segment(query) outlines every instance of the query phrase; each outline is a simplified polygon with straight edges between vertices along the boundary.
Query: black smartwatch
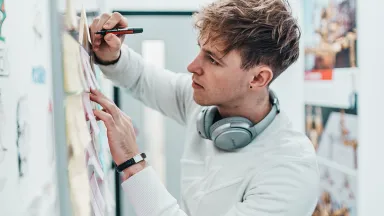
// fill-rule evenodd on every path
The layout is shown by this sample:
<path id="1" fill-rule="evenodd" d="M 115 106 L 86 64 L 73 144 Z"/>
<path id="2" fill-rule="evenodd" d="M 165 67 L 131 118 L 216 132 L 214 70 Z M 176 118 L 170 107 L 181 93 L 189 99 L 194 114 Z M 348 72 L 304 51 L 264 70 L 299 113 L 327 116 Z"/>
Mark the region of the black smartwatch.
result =
<path id="1" fill-rule="evenodd" d="M 146 154 L 144 153 L 140 153 L 142 154 L 139 154 L 130 159 L 123 163 L 119 165 L 116 165 L 116 170 L 121 173 L 122 172 L 129 167 L 142 161 L 146 158 Z"/>

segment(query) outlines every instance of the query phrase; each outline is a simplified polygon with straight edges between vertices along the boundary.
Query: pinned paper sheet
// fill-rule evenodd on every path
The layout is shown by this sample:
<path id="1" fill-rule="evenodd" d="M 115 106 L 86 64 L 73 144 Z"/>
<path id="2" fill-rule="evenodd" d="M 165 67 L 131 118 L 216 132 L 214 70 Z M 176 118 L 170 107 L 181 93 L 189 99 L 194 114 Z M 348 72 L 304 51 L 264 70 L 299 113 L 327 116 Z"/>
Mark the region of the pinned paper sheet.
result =
<path id="1" fill-rule="evenodd" d="M 92 197 L 91 198 L 91 202 L 94 212 L 96 216 L 103 216 L 105 211 L 106 205 L 104 199 L 102 195 L 96 179 L 95 174 L 92 174 L 90 181 L 90 185 L 92 193 L 91 192 Z"/>
<path id="2" fill-rule="evenodd" d="M 63 67 L 64 71 L 64 87 L 66 92 L 73 93 L 81 92 L 85 89 L 81 81 L 81 77 L 80 77 L 82 73 L 80 59 L 79 45 L 73 37 L 67 33 L 63 33 L 63 53 L 64 63 Z"/>
<path id="3" fill-rule="evenodd" d="M 92 166 L 94 170 L 98 177 L 102 180 L 104 180 L 104 173 L 102 169 L 101 165 L 95 150 L 92 144 L 89 144 L 87 148 L 87 152 L 89 156 L 88 163 L 87 161 L 88 166 Z"/>
<path id="4" fill-rule="evenodd" d="M 82 65 L 83 67 L 83 71 L 85 75 L 88 85 L 91 89 L 100 89 L 100 87 L 98 84 L 91 66 L 90 57 L 87 52 L 84 48 L 80 46 L 80 53 Z"/>
<path id="5" fill-rule="evenodd" d="M 83 153 L 79 155 L 73 156 L 69 158 L 68 171 L 69 183 L 70 189 L 71 201 L 73 208 L 73 215 L 76 216 L 91 215 L 91 208 L 89 204 L 91 200 L 90 191 L 91 189 L 89 183 L 89 179 L 88 174 L 86 169 L 86 165 L 84 159 L 85 157 L 84 150 Z"/>
<path id="6" fill-rule="evenodd" d="M 97 156 L 100 156 L 101 150 L 100 146 L 101 148 L 101 146 L 97 137 L 99 137 L 94 134 L 91 134 L 92 140 L 91 145 L 92 143 L 92 145 L 95 150 Z M 99 159 L 99 161 L 101 165 L 101 161 Z M 96 158 L 100 159 L 99 157 Z"/>
<path id="7" fill-rule="evenodd" d="M 90 92 L 90 88 L 86 79 L 83 65 L 81 58 L 81 54 L 79 54 L 79 76 L 81 81 L 82 87 L 83 85 L 83 90 L 87 91 L 85 92 Z"/>
<path id="8" fill-rule="evenodd" d="M 103 187 L 104 195 L 107 211 L 111 215 L 115 206 L 115 200 L 111 192 L 110 187 L 108 181 L 103 181 Z"/>
<path id="9" fill-rule="evenodd" d="M 66 28 L 69 29 L 76 29 L 77 27 L 77 21 L 76 11 L 72 0 L 66 0 L 66 13 L 65 20 Z"/>
<path id="10" fill-rule="evenodd" d="M 97 81 L 94 72 L 93 74 L 94 69 L 92 69 L 92 64 L 91 67 L 91 72 L 90 70 L 91 74 L 90 72 L 91 78 L 97 89 L 100 89 L 100 87 Z"/>
<path id="11" fill-rule="evenodd" d="M 84 7 L 83 6 L 81 13 L 79 31 L 79 42 L 86 50 L 90 51 L 91 47 L 89 46 L 92 44 L 90 35 L 88 21 Z"/>
<path id="12" fill-rule="evenodd" d="M 97 135 L 100 131 L 97 123 L 96 118 L 94 115 L 90 99 L 88 93 L 84 93 L 83 96 L 83 104 L 85 108 L 86 112 L 86 113 L 91 124 L 92 129 L 93 133 Z"/>
<path id="13" fill-rule="evenodd" d="M 84 108 L 82 100 L 82 95 L 70 95 L 66 99 L 67 133 L 67 135 L 69 142 L 72 146 L 74 155 L 77 155 L 82 153 L 87 145 L 91 142 L 91 138 L 88 126 L 85 119 L 84 112 Z"/>
<path id="14" fill-rule="evenodd" d="M 99 162 L 94 155 L 93 157 L 91 157 L 88 161 L 88 166 L 94 167 L 93 168 L 95 172 L 99 178 L 99 179 L 104 180 L 104 173 Z"/>

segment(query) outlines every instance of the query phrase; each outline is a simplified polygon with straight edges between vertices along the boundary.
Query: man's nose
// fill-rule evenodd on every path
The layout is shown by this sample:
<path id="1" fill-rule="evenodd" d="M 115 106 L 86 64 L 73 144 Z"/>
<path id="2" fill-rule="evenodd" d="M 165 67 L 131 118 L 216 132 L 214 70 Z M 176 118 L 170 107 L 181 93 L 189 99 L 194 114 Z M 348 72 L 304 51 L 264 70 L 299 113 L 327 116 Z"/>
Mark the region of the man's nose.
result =
<path id="1" fill-rule="evenodd" d="M 201 60 L 199 56 L 198 56 L 188 65 L 187 69 L 190 73 L 194 73 L 198 75 L 201 75 L 203 72 L 201 65 Z"/>

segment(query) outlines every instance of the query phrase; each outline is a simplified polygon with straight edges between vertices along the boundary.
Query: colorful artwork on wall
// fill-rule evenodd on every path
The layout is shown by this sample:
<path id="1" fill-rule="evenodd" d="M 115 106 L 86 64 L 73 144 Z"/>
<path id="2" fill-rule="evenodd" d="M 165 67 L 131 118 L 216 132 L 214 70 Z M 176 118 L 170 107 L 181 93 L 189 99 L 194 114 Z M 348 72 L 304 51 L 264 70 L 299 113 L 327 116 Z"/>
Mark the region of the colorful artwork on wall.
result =
<path id="1" fill-rule="evenodd" d="M 357 53 L 357 43 L 356 10 L 356 0 L 303 0 L 304 14 L 304 35 L 305 57 L 305 80 L 333 80 L 336 70 L 344 68 L 356 68 L 358 64 Z"/>
<path id="2" fill-rule="evenodd" d="M 306 133 L 312 142 L 317 153 L 321 179 L 319 195 L 319 203 L 313 216 L 356 216 L 357 173 L 358 165 L 358 149 L 359 145 L 358 138 L 358 124 L 357 111 L 356 107 L 349 109 L 345 109 L 334 107 L 306 105 Z"/>

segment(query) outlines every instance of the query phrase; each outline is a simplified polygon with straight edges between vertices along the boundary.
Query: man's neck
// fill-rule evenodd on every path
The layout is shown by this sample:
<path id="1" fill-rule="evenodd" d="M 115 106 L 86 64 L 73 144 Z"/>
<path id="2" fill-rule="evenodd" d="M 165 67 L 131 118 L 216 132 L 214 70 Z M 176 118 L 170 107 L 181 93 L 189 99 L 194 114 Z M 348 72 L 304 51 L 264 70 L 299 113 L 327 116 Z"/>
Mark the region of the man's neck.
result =
<path id="1" fill-rule="evenodd" d="M 269 95 L 267 92 L 267 94 L 255 100 L 246 100 L 240 101 L 236 103 L 236 102 L 229 105 L 222 105 L 218 106 L 218 110 L 220 114 L 223 118 L 228 117 L 235 117 L 235 116 L 247 118 L 255 124 L 261 121 L 264 117 L 268 115 L 268 114 L 272 108 L 272 106 L 269 99 Z M 250 101 L 254 102 L 250 104 Z"/>

